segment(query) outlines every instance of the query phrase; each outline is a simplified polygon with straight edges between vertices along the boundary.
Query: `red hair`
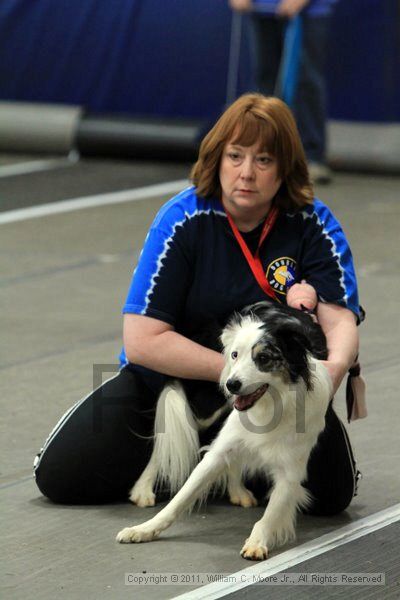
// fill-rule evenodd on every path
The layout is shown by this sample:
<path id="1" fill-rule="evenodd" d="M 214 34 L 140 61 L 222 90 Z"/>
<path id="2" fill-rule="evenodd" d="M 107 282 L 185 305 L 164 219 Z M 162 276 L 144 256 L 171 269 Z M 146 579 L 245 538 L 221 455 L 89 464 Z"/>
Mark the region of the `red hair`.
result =
<path id="1" fill-rule="evenodd" d="M 292 112 L 285 103 L 277 98 L 264 96 L 260 94 L 250 93 L 242 96 L 229 106 L 203 140 L 200 147 L 198 159 L 192 169 L 190 177 L 197 189 L 198 194 L 205 197 L 221 197 L 221 188 L 219 178 L 219 168 L 223 150 L 227 143 L 234 143 L 244 146 L 250 146 L 259 142 L 260 151 L 268 151 L 278 162 L 278 177 L 283 181 L 275 201 L 282 208 L 291 212 L 313 202 L 313 189 L 309 177 L 304 150 Z"/>

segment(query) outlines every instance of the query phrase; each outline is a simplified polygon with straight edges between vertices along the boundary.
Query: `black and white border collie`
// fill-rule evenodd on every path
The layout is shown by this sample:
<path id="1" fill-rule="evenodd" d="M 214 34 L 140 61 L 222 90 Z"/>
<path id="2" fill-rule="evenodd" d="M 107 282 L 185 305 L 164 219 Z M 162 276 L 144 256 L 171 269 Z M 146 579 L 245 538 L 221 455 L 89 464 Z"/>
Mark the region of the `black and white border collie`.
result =
<path id="1" fill-rule="evenodd" d="M 256 505 L 255 497 L 242 483 L 243 476 L 263 471 L 272 483 L 269 499 L 264 515 L 254 526 L 241 551 L 242 557 L 253 560 L 264 560 L 272 548 L 286 543 L 295 537 L 296 510 L 307 506 L 312 498 L 302 484 L 307 475 L 307 464 L 310 453 L 325 425 L 325 416 L 331 396 L 332 386 L 326 369 L 320 361 L 327 358 L 326 341 L 321 329 L 309 315 L 276 303 L 261 302 L 250 306 L 234 316 L 222 332 L 221 339 L 226 362 L 221 377 L 220 385 L 229 405 L 233 407 L 220 432 L 198 465 L 198 430 L 215 420 L 215 414 L 207 420 L 193 416 L 182 383 L 174 381 L 166 385 L 160 397 L 157 409 L 155 445 L 150 462 L 131 492 L 131 500 L 141 506 L 154 504 L 154 486 L 157 478 L 167 479 L 177 494 L 156 516 L 143 524 L 123 529 L 116 538 L 123 543 L 151 541 L 174 522 L 181 512 L 191 507 L 196 500 L 203 498 L 212 484 L 224 476 L 231 502 L 243 506 Z M 218 417 L 226 409 L 223 404 L 216 411 Z M 191 474 L 182 487 L 183 479 Z"/>

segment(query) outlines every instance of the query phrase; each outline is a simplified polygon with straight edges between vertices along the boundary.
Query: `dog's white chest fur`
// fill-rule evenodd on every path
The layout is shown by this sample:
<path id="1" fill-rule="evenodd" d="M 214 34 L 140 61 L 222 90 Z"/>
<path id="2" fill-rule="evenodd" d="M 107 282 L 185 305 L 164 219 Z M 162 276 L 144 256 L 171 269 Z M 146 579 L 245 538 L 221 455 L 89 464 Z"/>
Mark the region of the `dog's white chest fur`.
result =
<path id="1" fill-rule="evenodd" d="M 295 386 L 284 382 L 280 377 L 270 376 L 270 386 L 261 398 L 248 410 L 242 412 L 235 410 L 230 414 L 219 436 L 214 442 L 213 446 L 216 451 L 229 448 L 230 461 L 233 455 L 246 471 L 264 470 L 270 472 L 280 468 L 298 468 L 302 463 L 302 480 L 306 477 L 304 461 L 309 454 L 325 424 L 325 415 L 330 398 L 331 384 L 326 370 L 320 362 L 309 358 L 315 373 L 313 380 L 314 385 L 312 391 L 307 391 L 303 382 Z"/>

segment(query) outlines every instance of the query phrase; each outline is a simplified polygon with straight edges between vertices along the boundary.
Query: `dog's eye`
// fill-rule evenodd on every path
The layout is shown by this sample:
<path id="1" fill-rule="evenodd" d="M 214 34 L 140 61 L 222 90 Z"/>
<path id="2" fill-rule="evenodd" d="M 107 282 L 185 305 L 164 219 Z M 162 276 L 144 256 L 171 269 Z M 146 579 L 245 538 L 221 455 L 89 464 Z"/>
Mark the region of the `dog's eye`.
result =
<path id="1" fill-rule="evenodd" d="M 234 361 L 237 358 L 238 354 L 238 352 L 237 351 L 233 351 L 231 354 L 231 357 Z"/>
<path id="2" fill-rule="evenodd" d="M 257 361 L 258 359 L 261 363 L 265 363 L 269 361 L 270 360 L 270 356 L 266 353 L 262 352 L 257 355 Z"/>

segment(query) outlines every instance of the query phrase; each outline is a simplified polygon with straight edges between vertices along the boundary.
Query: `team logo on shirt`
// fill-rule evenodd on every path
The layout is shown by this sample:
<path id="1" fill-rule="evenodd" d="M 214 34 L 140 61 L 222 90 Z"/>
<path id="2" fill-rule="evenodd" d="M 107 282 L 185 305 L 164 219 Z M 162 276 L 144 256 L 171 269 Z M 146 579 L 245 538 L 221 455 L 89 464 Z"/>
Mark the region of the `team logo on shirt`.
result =
<path id="1" fill-rule="evenodd" d="M 276 259 L 269 264 L 266 273 L 266 277 L 269 283 L 275 292 L 282 294 L 286 294 L 287 290 L 295 280 L 296 261 L 289 257 L 282 257 L 277 259 Z"/>

